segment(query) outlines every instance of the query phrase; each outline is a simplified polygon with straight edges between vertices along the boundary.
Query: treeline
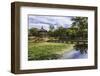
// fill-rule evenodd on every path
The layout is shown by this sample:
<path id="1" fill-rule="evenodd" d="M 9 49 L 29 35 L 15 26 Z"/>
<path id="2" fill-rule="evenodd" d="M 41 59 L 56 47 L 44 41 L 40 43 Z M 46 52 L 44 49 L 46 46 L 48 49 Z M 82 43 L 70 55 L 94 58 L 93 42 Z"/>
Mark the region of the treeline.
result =
<path id="1" fill-rule="evenodd" d="M 70 28 L 66 28 L 62 27 L 62 26 L 57 28 L 56 30 L 53 25 L 50 25 L 49 29 L 50 30 L 46 32 L 48 37 L 54 37 L 55 39 L 64 40 L 69 39 L 74 40 L 81 39 L 86 40 L 87 39 L 88 29 L 88 18 L 86 17 L 74 17 L 71 19 L 73 22 Z M 28 36 L 29 35 L 30 36 L 34 36 L 39 37 L 40 36 L 38 32 L 40 29 L 34 28 L 32 28 L 28 30 L 29 32 Z"/>

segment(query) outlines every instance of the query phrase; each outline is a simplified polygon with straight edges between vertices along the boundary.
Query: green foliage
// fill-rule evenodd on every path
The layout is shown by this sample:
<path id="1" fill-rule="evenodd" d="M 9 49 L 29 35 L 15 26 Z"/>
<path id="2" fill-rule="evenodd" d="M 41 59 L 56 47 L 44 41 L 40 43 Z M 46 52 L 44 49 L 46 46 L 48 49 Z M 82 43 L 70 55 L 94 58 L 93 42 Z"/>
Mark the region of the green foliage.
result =
<path id="1" fill-rule="evenodd" d="M 72 20 L 73 22 L 72 27 L 76 27 L 80 29 L 87 29 L 88 27 L 88 18 L 86 17 L 73 17 Z"/>
<path id="2" fill-rule="evenodd" d="M 66 28 L 60 27 L 54 31 L 55 37 L 60 37 L 58 38 L 66 36 Z"/>
<path id="3" fill-rule="evenodd" d="M 49 37 L 54 37 L 54 31 L 50 31 L 49 29 L 48 34 Z"/>
<path id="4" fill-rule="evenodd" d="M 30 29 L 29 30 L 29 34 L 33 36 L 38 36 L 38 29 L 36 28 L 32 28 Z"/>
<path id="5" fill-rule="evenodd" d="M 77 33 L 76 35 L 79 39 L 80 37 L 84 39 L 84 38 L 87 39 L 88 27 L 88 18 L 86 17 L 73 17 L 72 19 L 73 23 L 72 24 L 72 28 L 77 28 L 76 34 Z"/>
<path id="6" fill-rule="evenodd" d="M 71 27 L 70 28 L 66 28 L 62 27 L 63 26 L 56 28 L 58 29 L 54 29 L 54 25 L 50 25 L 49 27 L 49 31 L 47 31 L 47 35 L 50 37 L 54 37 L 59 39 L 60 40 L 68 40 L 65 38 L 74 39 L 80 39 L 78 38 L 82 37 L 86 39 L 87 38 L 88 26 L 88 18 L 86 17 L 73 17 L 72 20 L 73 22 Z M 38 37 L 39 33 L 38 35 L 38 30 L 40 30 L 36 28 L 33 28 L 29 29 L 29 35 L 35 36 Z"/>
<path id="7" fill-rule="evenodd" d="M 50 25 L 49 28 L 50 30 L 48 31 L 53 31 L 54 29 L 54 25 Z"/>

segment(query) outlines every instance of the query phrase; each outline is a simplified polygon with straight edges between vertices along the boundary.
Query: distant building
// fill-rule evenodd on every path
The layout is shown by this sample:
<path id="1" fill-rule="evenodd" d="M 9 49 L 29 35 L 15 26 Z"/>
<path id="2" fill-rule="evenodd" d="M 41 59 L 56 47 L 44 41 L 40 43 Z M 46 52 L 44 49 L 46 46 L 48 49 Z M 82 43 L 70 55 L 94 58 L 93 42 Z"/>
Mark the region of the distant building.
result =
<path id="1" fill-rule="evenodd" d="M 40 30 L 38 32 L 39 36 L 42 37 L 46 37 L 47 35 L 47 29 L 46 31 L 43 27 L 43 25 Z"/>

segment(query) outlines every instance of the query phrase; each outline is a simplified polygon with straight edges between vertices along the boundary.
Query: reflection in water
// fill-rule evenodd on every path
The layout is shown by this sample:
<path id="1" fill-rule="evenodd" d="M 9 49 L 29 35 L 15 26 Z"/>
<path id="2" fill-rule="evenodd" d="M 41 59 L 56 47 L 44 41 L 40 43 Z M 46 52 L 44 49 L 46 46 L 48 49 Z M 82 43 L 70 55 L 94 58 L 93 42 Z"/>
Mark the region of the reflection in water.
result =
<path id="1" fill-rule="evenodd" d="M 87 49 L 88 45 L 86 44 L 77 44 L 73 47 L 77 50 L 75 51 L 80 51 L 81 54 L 87 53 Z"/>
<path id="2" fill-rule="evenodd" d="M 87 54 L 88 49 L 87 48 L 87 44 L 77 44 L 73 47 L 75 48 L 70 51 L 71 52 L 66 52 L 62 55 L 61 59 L 83 59 L 88 58 L 88 52 Z"/>
<path id="3" fill-rule="evenodd" d="M 83 53 L 83 55 L 78 49 L 77 51 L 74 49 L 73 49 L 69 52 L 65 52 L 60 59 L 84 59 L 88 58 L 88 54 L 87 53 Z"/>

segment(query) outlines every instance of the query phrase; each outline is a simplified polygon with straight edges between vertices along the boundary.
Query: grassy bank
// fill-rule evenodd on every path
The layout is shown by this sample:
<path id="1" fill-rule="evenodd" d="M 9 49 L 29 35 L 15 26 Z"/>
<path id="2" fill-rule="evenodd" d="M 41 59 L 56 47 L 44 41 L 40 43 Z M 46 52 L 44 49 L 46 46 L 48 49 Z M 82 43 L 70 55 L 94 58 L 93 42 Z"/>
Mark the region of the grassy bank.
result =
<path id="1" fill-rule="evenodd" d="M 65 50 L 66 48 L 66 51 L 71 51 L 68 49 L 72 48 L 72 44 L 60 43 L 53 43 L 47 42 L 39 43 L 35 43 L 29 42 L 28 45 L 28 60 L 47 60 L 56 59 L 60 57 L 60 56 Z"/>

